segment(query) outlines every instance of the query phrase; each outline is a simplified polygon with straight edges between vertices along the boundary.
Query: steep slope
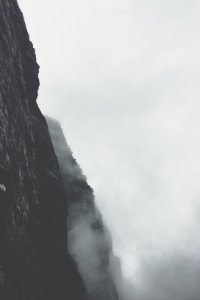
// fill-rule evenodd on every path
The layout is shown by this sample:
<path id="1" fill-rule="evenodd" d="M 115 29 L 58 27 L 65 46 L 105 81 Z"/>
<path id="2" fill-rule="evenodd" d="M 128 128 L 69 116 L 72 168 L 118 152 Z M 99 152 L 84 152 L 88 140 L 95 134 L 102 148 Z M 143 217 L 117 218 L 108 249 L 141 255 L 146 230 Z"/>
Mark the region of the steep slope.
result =
<path id="1" fill-rule="evenodd" d="M 102 217 L 95 204 L 93 191 L 87 183 L 86 179 L 76 161 L 73 157 L 72 153 L 66 142 L 65 138 L 59 123 L 47 117 L 48 126 L 54 147 L 59 163 L 65 189 L 67 195 L 69 200 L 69 214 L 68 218 L 69 234 L 69 247 L 70 251 L 78 265 L 88 291 L 89 299 L 94 300 L 117 300 L 119 299 L 115 282 L 115 278 L 120 277 L 122 274 L 113 274 L 115 261 L 112 251 L 112 242 L 109 232 L 103 223 Z"/>
<path id="2" fill-rule="evenodd" d="M 0 0 L 0 300 L 81 300 L 85 299 L 85 289 L 76 267 L 68 253 L 67 244 L 67 224 L 66 224 L 68 204 L 63 187 L 58 164 L 50 138 L 46 122 L 38 108 L 36 102 L 39 84 L 38 75 L 39 68 L 36 62 L 35 53 L 27 32 L 23 17 L 16 0 Z"/>

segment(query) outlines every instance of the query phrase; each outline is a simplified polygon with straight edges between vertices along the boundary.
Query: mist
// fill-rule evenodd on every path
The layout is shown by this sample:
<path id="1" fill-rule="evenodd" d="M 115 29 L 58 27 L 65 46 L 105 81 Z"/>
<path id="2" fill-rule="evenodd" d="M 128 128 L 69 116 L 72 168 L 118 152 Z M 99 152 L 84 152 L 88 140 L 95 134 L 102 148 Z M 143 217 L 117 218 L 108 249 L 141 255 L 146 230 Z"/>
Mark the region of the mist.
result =
<path id="1" fill-rule="evenodd" d="M 114 254 L 121 259 L 122 274 L 130 282 L 134 289 L 127 297 L 143 299 L 197 299 L 199 294 L 197 284 L 199 276 L 199 220 L 200 172 L 199 112 L 200 108 L 199 97 L 200 62 L 199 55 L 200 46 L 199 33 L 200 26 L 199 13 L 200 5 L 198 0 L 186 1 L 146 1 L 112 1 L 74 1 L 64 0 L 55 1 L 20 0 L 31 37 L 34 43 L 41 70 L 40 74 L 41 84 L 38 102 L 43 112 L 59 120 L 61 124 L 68 142 L 95 192 L 96 200 L 105 222 L 112 234 Z"/>
<path id="2" fill-rule="evenodd" d="M 103 299 L 112 300 L 120 300 L 121 288 L 119 290 L 118 280 L 123 281 L 121 270 L 120 260 L 114 256 L 112 248 L 112 239 L 109 231 L 105 225 L 101 214 L 96 204 L 94 194 L 92 188 L 88 185 L 86 176 L 84 176 L 80 167 L 74 157 L 67 143 L 60 124 L 56 121 L 48 117 L 46 117 L 54 148 L 57 156 L 65 191 L 68 201 L 68 215 L 67 219 L 68 227 L 68 250 L 74 260 L 83 279 L 87 291 L 88 299 L 93 300 L 99 300 Z"/>
<path id="3" fill-rule="evenodd" d="M 199 263 L 199 259 L 195 259 L 186 257 L 172 255 L 165 258 L 157 261 L 153 260 L 148 262 L 144 267 L 143 272 L 143 276 L 142 280 L 143 282 L 139 288 L 137 288 L 137 299 L 141 299 L 158 300 L 162 299 L 165 300 L 171 300 L 175 299 L 180 300 L 186 300 L 190 299 L 195 300 L 199 299 L 200 294 L 199 281 L 200 272 Z"/>
<path id="4" fill-rule="evenodd" d="M 135 252 L 134 258 L 138 263 L 138 267 L 132 280 L 125 278 L 122 273 L 120 258 L 114 255 L 112 247 L 112 238 L 103 221 L 102 216 L 96 206 L 93 192 L 86 182 L 86 178 L 83 174 L 81 169 L 74 158 L 72 153 L 66 142 L 59 123 L 51 119 L 47 118 L 50 132 L 61 170 L 65 187 L 69 200 L 69 218 L 68 222 L 69 230 L 68 234 L 69 242 L 69 251 L 76 262 L 86 285 L 88 293 L 94 299 L 100 299 L 104 297 L 111 299 L 129 300 L 133 299 L 140 300 L 174 300 L 172 299 L 183 300 L 190 299 L 195 300 L 199 299 L 200 294 L 199 283 L 200 267 L 199 263 L 200 241 L 197 239 L 199 227 L 199 210 L 198 197 L 194 199 L 192 204 L 193 210 L 184 217 L 182 209 L 179 216 L 182 217 L 182 227 L 174 227 L 174 223 L 170 224 L 163 220 L 162 208 L 157 205 L 158 212 L 160 212 L 160 217 L 157 230 L 153 230 L 154 235 L 142 237 L 145 242 L 139 252 Z M 109 293 L 101 290 L 103 285 L 108 283 L 108 277 L 111 287 Z M 158 240 L 160 246 L 154 248 L 152 242 L 153 238 Z M 112 294 L 112 287 L 115 283 L 118 296 Z M 173 206 L 167 213 L 172 215 L 173 221 Z M 165 232 L 160 230 L 159 226 L 166 226 Z M 169 225 L 173 228 L 171 235 L 169 231 Z M 154 227 L 158 220 L 152 220 Z M 148 224 L 150 233 L 152 224 Z M 136 236 L 134 243 L 139 243 Z M 183 203 L 187 200 L 182 197 Z M 170 209 L 166 205 L 165 209 Z"/>

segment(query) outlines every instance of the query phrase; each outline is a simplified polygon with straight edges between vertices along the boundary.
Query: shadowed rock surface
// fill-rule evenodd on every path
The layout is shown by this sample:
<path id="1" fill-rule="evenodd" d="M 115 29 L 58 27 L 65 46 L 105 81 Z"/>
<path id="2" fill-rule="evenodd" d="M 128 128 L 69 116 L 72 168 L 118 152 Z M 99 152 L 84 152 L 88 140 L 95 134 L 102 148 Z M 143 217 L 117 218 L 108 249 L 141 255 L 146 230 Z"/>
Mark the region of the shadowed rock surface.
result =
<path id="1" fill-rule="evenodd" d="M 82 173 L 66 143 L 60 127 L 55 121 L 49 121 L 54 144 L 53 146 L 46 121 L 39 109 L 36 102 L 39 85 L 38 74 L 39 70 L 33 46 L 29 39 L 23 16 L 16 0 L 0 0 L 0 300 L 119 300 L 117 291 L 111 269 L 112 246 L 110 234 L 103 223 L 101 215 L 95 205 L 93 192 Z M 59 142 L 64 146 L 61 150 L 57 147 Z M 56 153 L 59 159 L 58 164 Z"/>
<path id="2" fill-rule="evenodd" d="M 0 0 L 0 300 L 7 300 L 80 300 L 86 299 L 85 288 L 74 263 L 68 253 L 67 240 L 67 215 L 68 205 L 61 178 L 58 164 L 51 141 L 45 119 L 42 115 L 36 103 L 39 84 L 38 75 L 39 68 L 36 62 L 35 53 L 27 32 L 22 14 L 16 0 Z"/>

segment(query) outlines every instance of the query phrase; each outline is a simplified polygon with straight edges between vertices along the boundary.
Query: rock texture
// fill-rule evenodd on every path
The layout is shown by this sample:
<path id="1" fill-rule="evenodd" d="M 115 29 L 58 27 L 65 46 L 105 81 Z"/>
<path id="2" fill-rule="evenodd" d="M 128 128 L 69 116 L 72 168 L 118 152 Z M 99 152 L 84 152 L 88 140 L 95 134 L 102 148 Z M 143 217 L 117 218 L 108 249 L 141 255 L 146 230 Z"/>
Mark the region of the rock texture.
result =
<path id="1" fill-rule="evenodd" d="M 68 234 L 69 238 L 69 250 L 77 263 L 81 274 L 87 287 L 88 299 L 93 300 L 118 300 L 119 298 L 117 290 L 117 285 L 124 279 L 121 278 L 121 272 L 115 267 L 119 264 L 112 251 L 112 242 L 109 231 L 107 229 L 104 224 L 100 213 L 96 206 L 92 188 L 88 184 L 86 178 L 83 174 L 81 169 L 74 158 L 70 149 L 66 142 L 65 138 L 59 123 L 57 121 L 47 118 L 47 122 L 54 147 L 60 167 L 66 194 L 69 200 L 69 207 L 68 224 L 69 230 Z"/>
<path id="2" fill-rule="evenodd" d="M 102 218 L 95 204 L 93 192 L 87 182 L 67 145 L 59 124 L 52 120 L 48 120 L 54 144 L 53 146 L 46 121 L 39 109 L 36 102 L 39 85 L 38 73 L 39 69 L 36 59 L 34 49 L 27 32 L 23 17 L 16 0 L 0 0 L 0 300 L 119 300 L 113 273 L 112 263 L 114 259 L 110 235 L 103 223 Z"/>
<path id="3" fill-rule="evenodd" d="M 81 300 L 86 299 L 85 288 L 74 263 L 68 253 L 67 238 L 67 216 L 68 204 L 62 182 L 58 164 L 50 138 L 46 122 L 36 103 L 37 94 L 39 85 L 38 74 L 39 67 L 36 62 L 35 53 L 27 32 L 23 17 L 16 0 L 0 0 L 0 300 L 7 300 Z"/>

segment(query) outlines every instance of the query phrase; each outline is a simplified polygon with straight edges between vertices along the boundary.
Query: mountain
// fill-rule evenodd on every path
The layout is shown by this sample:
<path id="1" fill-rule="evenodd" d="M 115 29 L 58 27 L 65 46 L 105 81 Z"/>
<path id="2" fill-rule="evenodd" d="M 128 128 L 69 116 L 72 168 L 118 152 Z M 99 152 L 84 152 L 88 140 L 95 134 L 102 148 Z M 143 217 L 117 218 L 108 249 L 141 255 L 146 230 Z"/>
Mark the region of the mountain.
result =
<path id="1" fill-rule="evenodd" d="M 68 253 L 67 236 L 67 224 L 66 224 L 68 204 L 61 178 L 59 167 L 49 134 L 46 122 L 37 105 L 36 100 L 39 86 L 38 73 L 39 68 L 36 62 L 35 52 L 29 38 L 22 14 L 16 0 L 0 0 L 0 7 L 0 300 L 59 300 L 73 299 L 82 300 L 86 299 L 86 292 L 83 282 L 71 257 Z"/>
<path id="2" fill-rule="evenodd" d="M 111 270 L 112 252 L 112 246 L 110 234 L 103 223 L 102 217 L 95 204 L 93 192 L 67 145 L 61 129 L 57 122 L 48 119 L 51 137 L 48 128 L 47 123 L 38 106 L 36 100 L 38 95 L 39 81 L 38 77 L 39 67 L 36 61 L 35 51 L 29 37 L 23 17 L 16 0 L 0 0 L 0 300 L 119 300 L 116 284 Z"/>
<path id="3" fill-rule="evenodd" d="M 58 160 L 65 190 L 65 192 L 69 200 L 68 226 L 69 248 L 70 253 L 76 262 L 85 284 L 88 294 L 90 300 L 119 300 L 113 269 L 114 256 L 112 250 L 112 240 L 110 234 L 103 221 L 102 216 L 97 207 L 95 201 L 93 190 L 88 184 L 85 176 L 84 176 L 80 167 L 74 158 L 70 149 L 65 139 L 63 132 L 59 123 L 53 119 L 47 118 L 47 122 L 54 147 Z"/>

